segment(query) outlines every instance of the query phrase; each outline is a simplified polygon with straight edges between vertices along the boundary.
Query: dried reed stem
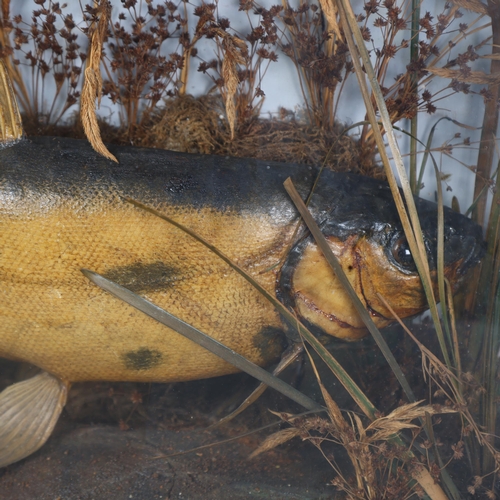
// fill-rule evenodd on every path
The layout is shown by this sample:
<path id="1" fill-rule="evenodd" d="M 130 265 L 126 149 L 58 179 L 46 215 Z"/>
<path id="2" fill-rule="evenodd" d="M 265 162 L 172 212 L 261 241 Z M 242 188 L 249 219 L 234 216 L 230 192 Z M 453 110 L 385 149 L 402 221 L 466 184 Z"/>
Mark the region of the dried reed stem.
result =
<path id="1" fill-rule="evenodd" d="M 427 71 L 440 77 L 452 79 L 462 82 L 476 84 L 481 84 L 498 85 L 500 82 L 500 72 L 485 73 L 480 71 L 473 71 L 465 72 L 461 70 L 454 70 L 446 68 L 427 68 Z"/>
<path id="2" fill-rule="evenodd" d="M 479 0 L 452 0 L 452 3 L 458 7 L 464 8 L 470 11 L 482 14 L 488 14 L 486 5 Z"/>

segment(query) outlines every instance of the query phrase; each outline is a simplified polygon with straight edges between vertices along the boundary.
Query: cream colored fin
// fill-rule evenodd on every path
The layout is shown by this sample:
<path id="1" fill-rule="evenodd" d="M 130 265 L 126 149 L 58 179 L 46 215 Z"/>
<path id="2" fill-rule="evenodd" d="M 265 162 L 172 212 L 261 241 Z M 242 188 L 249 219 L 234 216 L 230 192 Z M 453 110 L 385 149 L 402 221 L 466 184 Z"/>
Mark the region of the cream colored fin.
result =
<path id="1" fill-rule="evenodd" d="M 51 434 L 61 412 L 66 402 L 68 385 L 52 375 L 44 372 L 34 377 L 12 385 L 0 393 L 0 468 L 11 464 L 28 456 L 40 448 L 47 440 Z"/>
<path id="2" fill-rule="evenodd" d="M 22 122 L 16 98 L 7 69 L 4 63 L 0 61 L 0 148 L 11 145 L 21 139 L 24 133 L 23 131 Z"/>

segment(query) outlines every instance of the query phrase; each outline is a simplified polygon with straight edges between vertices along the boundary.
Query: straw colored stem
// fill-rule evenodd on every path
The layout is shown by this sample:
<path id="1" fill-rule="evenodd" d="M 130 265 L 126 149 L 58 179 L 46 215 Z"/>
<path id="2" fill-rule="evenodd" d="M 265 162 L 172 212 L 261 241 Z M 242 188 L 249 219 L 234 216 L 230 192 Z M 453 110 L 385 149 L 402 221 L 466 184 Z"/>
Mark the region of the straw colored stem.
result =
<path id="1" fill-rule="evenodd" d="M 356 20 L 350 4 L 347 0 L 342 0 L 339 4 L 339 11 L 361 90 L 380 156 L 383 162 L 393 197 L 413 256 L 422 281 L 442 352 L 447 365 L 451 365 L 440 322 L 430 274 L 422 232 L 416 209 L 414 200 L 391 122 L 383 96 Z M 408 214 L 403 202 L 385 147 L 384 141 L 380 130 L 365 79 L 365 71 L 372 87 L 380 117 L 385 129 L 387 139 L 394 161 L 408 209 Z M 363 60 L 364 72 L 358 58 Z"/>

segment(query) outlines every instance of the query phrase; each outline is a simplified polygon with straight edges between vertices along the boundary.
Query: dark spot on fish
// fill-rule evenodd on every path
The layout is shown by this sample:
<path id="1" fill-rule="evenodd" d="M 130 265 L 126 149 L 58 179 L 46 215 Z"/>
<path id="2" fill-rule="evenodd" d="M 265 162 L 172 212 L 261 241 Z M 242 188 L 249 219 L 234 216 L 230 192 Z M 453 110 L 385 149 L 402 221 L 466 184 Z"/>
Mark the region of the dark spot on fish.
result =
<path id="1" fill-rule="evenodd" d="M 147 370 L 152 368 L 156 366 L 160 363 L 162 359 L 162 355 L 159 351 L 153 350 L 144 347 L 140 347 L 137 351 L 130 351 L 122 355 L 123 360 L 127 369 L 134 370 Z"/>
<path id="2" fill-rule="evenodd" d="M 260 352 L 265 363 L 269 363 L 274 361 L 280 357 L 282 353 L 286 348 L 288 344 L 284 331 L 281 329 L 269 326 L 264 328 L 257 334 L 253 337 L 253 344 Z"/>
<path id="3" fill-rule="evenodd" d="M 167 289 L 171 287 L 179 277 L 180 273 L 178 269 L 162 262 L 158 261 L 153 263 L 136 263 L 126 266 L 116 267 L 106 272 L 103 276 L 111 280 L 136 293 L 152 291 L 162 289 Z"/>
<path id="4" fill-rule="evenodd" d="M 165 190 L 172 193 L 181 193 L 186 190 L 192 190 L 198 188 L 198 183 L 194 179 L 192 175 L 187 175 L 180 177 L 171 177 L 165 185 Z"/>

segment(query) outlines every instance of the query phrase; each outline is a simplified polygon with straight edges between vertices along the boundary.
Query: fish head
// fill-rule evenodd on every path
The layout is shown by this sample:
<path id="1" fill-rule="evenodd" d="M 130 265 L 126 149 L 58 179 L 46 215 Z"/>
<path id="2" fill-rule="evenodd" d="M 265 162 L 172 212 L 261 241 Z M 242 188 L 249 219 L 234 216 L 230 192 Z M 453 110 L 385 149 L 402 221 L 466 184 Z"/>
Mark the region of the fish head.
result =
<path id="1" fill-rule="evenodd" d="M 387 302 L 400 319 L 420 313 L 428 308 L 424 289 L 389 189 L 380 187 L 380 183 L 369 180 L 367 192 L 357 190 L 352 193 L 355 198 L 345 199 L 332 204 L 329 210 L 313 210 L 320 219 L 321 230 L 358 297 L 365 306 L 377 327 L 381 328 L 393 322 L 395 318 L 380 296 Z M 305 236 L 290 252 L 279 277 L 279 297 L 290 307 L 310 326 L 330 335 L 347 340 L 357 340 L 367 335 L 367 331 L 350 298 L 311 236 Z M 468 218 L 444 207 L 444 273 L 454 292 L 463 284 L 469 270 L 479 262 L 484 253 L 483 230 Z M 437 243 L 438 225 L 437 204 L 417 198 L 415 200 L 434 288 L 437 289 Z"/>

